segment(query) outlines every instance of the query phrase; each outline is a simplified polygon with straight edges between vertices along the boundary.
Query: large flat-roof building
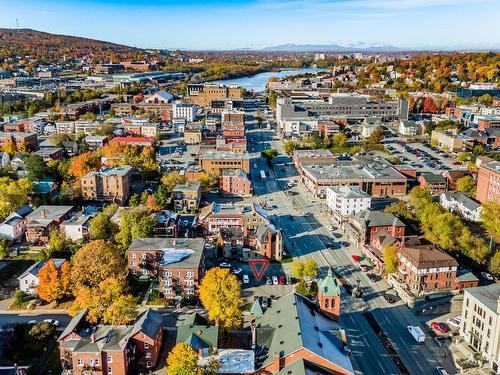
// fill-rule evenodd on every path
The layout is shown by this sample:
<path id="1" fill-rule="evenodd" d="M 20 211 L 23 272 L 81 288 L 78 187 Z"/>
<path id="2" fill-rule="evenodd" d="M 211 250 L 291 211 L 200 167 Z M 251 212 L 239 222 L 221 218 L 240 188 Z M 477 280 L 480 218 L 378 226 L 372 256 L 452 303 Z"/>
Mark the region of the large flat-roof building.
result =
<path id="1" fill-rule="evenodd" d="M 96 172 L 91 172 L 80 178 L 80 180 L 82 191 L 82 197 L 87 200 L 98 200 L 111 201 L 122 204 L 129 198 L 131 191 L 131 180 L 134 168 L 130 166 L 125 165 L 106 169 Z"/>
<path id="2" fill-rule="evenodd" d="M 250 173 L 250 167 L 251 161 L 253 157 L 249 154 L 243 153 L 226 152 L 214 151 L 206 151 L 202 153 L 199 161 L 201 166 L 203 170 L 208 171 L 221 171 L 225 169 L 235 169 L 233 168 L 242 169 L 245 173 Z"/>
<path id="3" fill-rule="evenodd" d="M 479 167 L 477 183 L 476 199 L 482 203 L 485 203 L 491 201 L 500 201 L 500 162 L 499 162 L 487 157 L 478 157 L 476 162 Z"/>

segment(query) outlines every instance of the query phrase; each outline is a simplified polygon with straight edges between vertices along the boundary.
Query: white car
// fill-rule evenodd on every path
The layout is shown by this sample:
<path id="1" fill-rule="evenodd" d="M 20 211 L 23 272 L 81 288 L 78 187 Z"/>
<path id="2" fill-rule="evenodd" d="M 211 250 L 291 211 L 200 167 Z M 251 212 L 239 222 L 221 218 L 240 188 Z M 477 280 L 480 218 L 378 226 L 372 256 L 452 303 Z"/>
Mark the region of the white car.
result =
<path id="1" fill-rule="evenodd" d="M 484 272 L 484 271 L 480 273 L 481 277 L 482 277 L 487 280 L 492 281 L 494 281 L 494 277 L 490 274 L 486 272 Z"/>
<path id="2" fill-rule="evenodd" d="M 213 194 L 218 194 L 219 192 L 219 190 L 217 189 L 213 189 L 215 190 L 211 190 L 210 193 Z"/>
<path id="3" fill-rule="evenodd" d="M 436 372 L 440 375 L 448 375 L 448 372 L 442 367 L 438 366 L 437 368 L 436 366 Z"/>
<path id="4" fill-rule="evenodd" d="M 54 319 L 45 319 L 44 322 L 51 324 L 57 327 L 58 326 L 60 325 L 60 322 Z"/>
<path id="5" fill-rule="evenodd" d="M 277 276 L 273 276 L 272 279 L 274 285 L 278 285 L 279 283 L 279 281 Z"/>
<path id="6" fill-rule="evenodd" d="M 29 325 L 35 325 L 39 322 L 36 320 L 31 320 L 26 323 Z"/>
<path id="7" fill-rule="evenodd" d="M 249 282 L 249 276 L 245 274 L 246 275 L 243 275 L 242 279 L 244 284 L 248 284 Z"/>
<path id="8" fill-rule="evenodd" d="M 242 272 L 242 269 L 238 267 L 233 269 L 232 268 L 232 273 L 236 275 Z"/>
<path id="9" fill-rule="evenodd" d="M 231 266 L 231 264 L 226 262 L 221 262 L 219 266 L 223 268 L 230 268 Z"/>
<path id="10" fill-rule="evenodd" d="M 461 316 L 456 316 L 455 318 L 451 318 L 447 320 L 447 324 L 454 327 L 459 328 L 461 323 Z"/>
<path id="11" fill-rule="evenodd" d="M 266 280 L 266 285 L 272 285 L 273 282 L 272 281 L 270 277 L 267 277 Z"/>
<path id="12" fill-rule="evenodd" d="M 334 229 L 332 225 L 327 225 L 327 229 L 331 231 L 335 230 Z"/>

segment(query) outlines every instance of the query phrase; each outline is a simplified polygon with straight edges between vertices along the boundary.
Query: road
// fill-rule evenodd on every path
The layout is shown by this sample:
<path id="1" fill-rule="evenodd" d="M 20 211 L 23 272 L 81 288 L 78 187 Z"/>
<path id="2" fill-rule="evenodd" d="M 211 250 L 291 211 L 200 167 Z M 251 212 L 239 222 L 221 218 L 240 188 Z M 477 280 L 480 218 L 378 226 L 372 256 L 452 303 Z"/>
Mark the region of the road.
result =
<path id="1" fill-rule="evenodd" d="M 32 320 L 42 321 L 45 319 L 54 319 L 59 321 L 60 325 L 58 326 L 58 330 L 63 330 L 69 323 L 71 319 L 70 315 L 62 313 L 39 313 L 35 311 L 28 311 L 21 313 L 14 313 L 10 311 L 4 310 L 0 312 L 0 327 L 12 325 L 13 324 L 26 323 Z"/>
<path id="2" fill-rule="evenodd" d="M 320 265 L 322 274 L 331 266 L 353 286 L 358 282 L 364 293 L 364 298 L 359 300 L 343 294 L 341 322 L 348 334 L 349 344 L 359 371 L 365 374 L 400 373 L 389 357 L 385 349 L 363 315 L 363 310 L 371 311 L 376 321 L 388 337 L 409 373 L 414 374 L 432 374 L 436 366 L 443 366 L 451 373 L 455 372 L 449 356 L 443 359 L 443 352 L 429 336 L 424 345 L 416 344 L 406 328 L 409 325 L 416 325 L 420 322 L 403 303 L 388 304 L 381 294 L 390 287 L 384 280 L 374 283 L 353 262 L 351 255 L 362 253 L 359 249 L 351 247 L 335 250 L 326 250 L 325 243 L 334 241 L 331 232 L 327 230 L 328 218 L 324 211 L 325 205 L 312 196 L 300 182 L 293 188 L 294 196 L 284 189 L 286 181 L 297 180 L 295 168 L 291 165 L 275 168 L 276 174 L 268 169 L 264 160 L 260 158 L 258 167 L 253 173 L 257 173 L 261 169 L 267 170 L 270 176 L 267 181 L 261 182 L 254 177 L 254 188 L 260 200 L 265 200 L 269 206 L 277 206 L 270 211 L 272 219 L 283 229 L 286 248 L 290 250 L 295 258 L 311 257 Z M 281 142 L 272 140 L 273 132 L 254 129 L 249 131 L 249 136 L 258 142 L 256 151 L 272 147 L 283 153 Z M 337 232 L 339 236 L 343 233 Z"/>

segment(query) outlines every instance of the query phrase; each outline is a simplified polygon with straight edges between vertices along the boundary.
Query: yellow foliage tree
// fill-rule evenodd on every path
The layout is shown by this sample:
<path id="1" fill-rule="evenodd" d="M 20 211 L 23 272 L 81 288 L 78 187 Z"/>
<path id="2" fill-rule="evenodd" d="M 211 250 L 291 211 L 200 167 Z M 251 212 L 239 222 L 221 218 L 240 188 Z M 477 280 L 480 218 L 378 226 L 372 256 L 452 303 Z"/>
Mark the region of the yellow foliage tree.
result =
<path id="1" fill-rule="evenodd" d="M 393 273 L 397 272 L 398 266 L 398 259 L 397 255 L 398 249 L 394 246 L 386 246 L 383 250 L 383 257 L 385 265 L 385 271 L 390 274 Z"/>
<path id="2" fill-rule="evenodd" d="M 169 354 L 167 360 L 167 364 L 166 373 L 169 375 L 202 375 L 202 369 L 198 365 L 198 356 L 191 346 L 185 343 L 180 343 L 175 346 Z"/>

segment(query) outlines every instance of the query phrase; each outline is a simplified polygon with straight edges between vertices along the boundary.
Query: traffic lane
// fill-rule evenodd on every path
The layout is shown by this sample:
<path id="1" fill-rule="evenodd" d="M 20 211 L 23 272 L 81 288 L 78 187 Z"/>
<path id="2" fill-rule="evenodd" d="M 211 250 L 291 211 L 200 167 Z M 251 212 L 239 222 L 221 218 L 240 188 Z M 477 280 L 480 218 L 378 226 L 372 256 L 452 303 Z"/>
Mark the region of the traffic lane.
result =
<path id="1" fill-rule="evenodd" d="M 68 325 L 72 318 L 69 314 L 59 313 L 38 313 L 35 311 L 31 311 L 24 313 L 17 313 L 15 314 L 11 312 L 0 312 L 0 326 L 27 323 L 32 320 L 41 321 L 48 319 L 54 319 L 60 322 L 58 329 L 64 328 Z"/>

